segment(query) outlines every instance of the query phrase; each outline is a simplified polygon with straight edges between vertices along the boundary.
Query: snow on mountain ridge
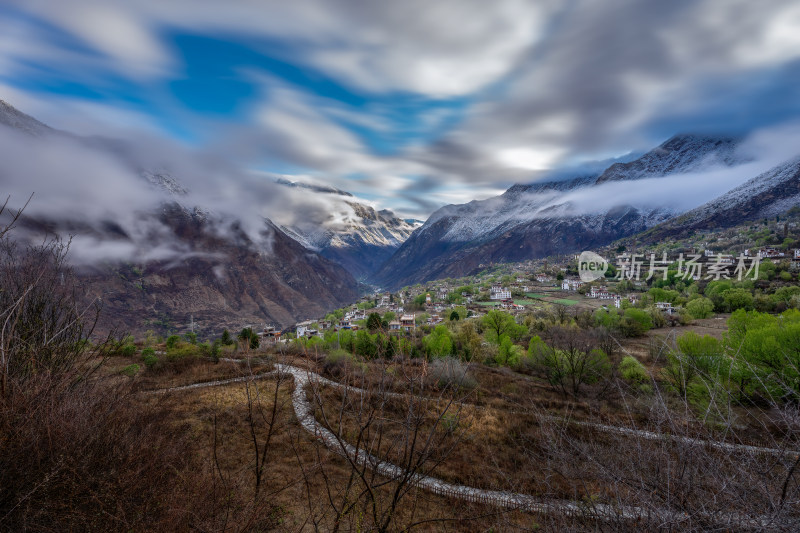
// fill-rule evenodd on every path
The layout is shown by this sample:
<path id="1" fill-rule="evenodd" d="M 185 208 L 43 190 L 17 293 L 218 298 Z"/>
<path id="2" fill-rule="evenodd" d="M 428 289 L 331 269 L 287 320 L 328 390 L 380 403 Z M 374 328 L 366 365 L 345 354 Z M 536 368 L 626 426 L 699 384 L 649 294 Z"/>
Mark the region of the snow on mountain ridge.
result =
<path id="1" fill-rule="evenodd" d="M 654 149 L 634 160 L 626 163 L 616 163 L 607 168 L 597 179 L 597 183 L 612 181 L 640 179 L 644 177 L 657 177 L 700 170 L 715 166 L 733 166 L 748 161 L 736 152 L 742 139 L 734 137 L 718 137 L 684 134 L 674 136 Z"/>
<path id="2" fill-rule="evenodd" d="M 0 98 L 0 123 L 9 127 L 37 137 L 55 132 L 53 129 L 30 116 L 18 110 Z"/>
<path id="3" fill-rule="evenodd" d="M 687 213 L 684 219 L 687 222 L 704 219 L 719 211 L 733 209 L 746 203 L 759 196 L 764 194 L 780 184 L 796 180 L 800 174 L 800 154 L 753 178 L 729 191 L 718 198 L 699 207 Z M 770 216 L 784 212 L 793 205 L 797 205 L 800 200 L 800 194 L 791 197 L 781 198 L 779 202 L 773 202 L 767 207 L 759 212 L 759 216 Z"/>

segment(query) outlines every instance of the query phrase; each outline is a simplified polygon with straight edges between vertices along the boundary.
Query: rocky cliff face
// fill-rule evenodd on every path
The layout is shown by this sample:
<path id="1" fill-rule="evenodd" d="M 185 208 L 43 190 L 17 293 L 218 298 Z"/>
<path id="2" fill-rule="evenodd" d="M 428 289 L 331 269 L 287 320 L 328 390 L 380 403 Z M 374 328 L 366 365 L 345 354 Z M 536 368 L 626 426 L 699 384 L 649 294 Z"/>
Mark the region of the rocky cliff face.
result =
<path id="1" fill-rule="evenodd" d="M 160 236 L 184 244 L 187 252 L 183 258 L 80 266 L 79 271 L 87 283 L 87 298 L 99 298 L 105 306 L 101 325 L 105 329 L 116 327 L 121 330 L 141 332 L 150 329 L 163 333 L 186 330 L 192 318 L 197 332 L 218 335 L 225 326 L 235 331 L 246 325 L 259 326 L 265 323 L 286 326 L 303 319 L 321 316 L 329 310 L 349 303 L 358 297 L 358 283 L 338 265 L 306 249 L 266 220 L 260 243 L 253 242 L 234 222 L 214 220 L 201 212 L 187 210 L 176 204 L 169 204 L 156 214 L 162 226 L 171 229 L 172 235 Z M 125 240 L 125 235 L 118 235 L 116 240 Z"/>

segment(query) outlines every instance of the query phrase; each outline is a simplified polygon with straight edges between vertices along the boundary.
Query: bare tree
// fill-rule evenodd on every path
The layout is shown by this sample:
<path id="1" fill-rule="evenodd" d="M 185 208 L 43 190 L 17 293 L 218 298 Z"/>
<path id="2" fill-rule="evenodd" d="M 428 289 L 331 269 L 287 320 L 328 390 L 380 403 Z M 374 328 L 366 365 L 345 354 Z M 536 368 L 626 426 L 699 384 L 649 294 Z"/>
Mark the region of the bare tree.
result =
<path id="1" fill-rule="evenodd" d="M 429 385 L 426 370 L 403 361 L 394 366 L 395 382 L 384 365 L 371 379 L 362 374 L 358 382 L 359 389 L 346 387 L 327 390 L 320 384 L 312 383 L 308 392 L 319 424 L 333 436 L 332 449 L 346 460 L 346 477 L 337 476 L 331 464 L 323 459 L 323 443 L 318 444 L 318 475 L 323 481 L 325 503 L 315 510 L 317 527 L 334 531 L 357 529 L 383 531 L 398 529 L 407 530 L 421 524 L 455 519 L 445 513 L 435 518 L 418 516 L 415 482 L 419 477 L 433 474 L 459 443 L 462 435 L 462 428 L 459 424 L 460 410 L 458 399 L 461 395 L 455 387 L 447 385 L 437 389 Z M 391 392 L 393 384 L 403 390 L 403 394 Z M 355 377 L 352 373 L 349 377 L 352 383 Z"/>
<path id="2" fill-rule="evenodd" d="M 798 406 L 753 413 L 755 424 L 761 424 L 760 439 L 757 445 L 739 433 L 742 414 L 725 406 L 726 400 L 721 397 L 715 399 L 716 413 L 712 424 L 704 413 L 700 414 L 682 398 L 663 395 L 654 382 L 655 394 L 644 398 L 632 396 L 621 386 L 618 393 L 628 423 L 611 429 L 574 419 L 559 421 L 540 411 L 541 434 L 526 446 L 539 452 L 529 460 L 545 463 L 552 476 L 548 489 L 553 496 L 583 501 L 586 509 L 575 518 L 564 515 L 547 518 L 552 527 L 558 522 L 560 529 L 583 529 L 598 504 L 611 504 L 619 508 L 635 509 L 648 530 L 679 531 L 733 530 L 740 531 L 795 531 L 800 517 L 800 481 L 798 445 Z M 642 525 L 620 513 L 618 517 L 592 523 L 592 529 L 637 530 Z M 571 488 L 565 493 L 564 484 Z"/>

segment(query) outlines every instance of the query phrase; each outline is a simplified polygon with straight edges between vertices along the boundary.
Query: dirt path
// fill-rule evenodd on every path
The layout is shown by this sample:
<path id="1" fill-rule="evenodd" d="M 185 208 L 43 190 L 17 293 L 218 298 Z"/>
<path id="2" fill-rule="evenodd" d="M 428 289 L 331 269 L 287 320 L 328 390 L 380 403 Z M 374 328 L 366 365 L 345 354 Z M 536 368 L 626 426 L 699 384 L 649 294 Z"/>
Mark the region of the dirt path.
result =
<path id="1" fill-rule="evenodd" d="M 438 495 L 510 509 L 539 513 L 554 513 L 605 520 L 637 520 L 659 523 L 679 524 L 693 519 L 683 513 L 667 510 L 658 510 L 598 503 L 588 503 L 565 500 L 546 500 L 540 497 L 511 492 L 483 489 L 450 483 L 435 477 L 415 474 L 410 477 L 409 483 Z M 388 479 L 402 479 L 410 474 L 402 468 L 381 459 L 344 441 L 316 420 L 313 407 L 306 396 L 306 387 L 312 384 L 316 386 L 329 386 L 362 395 L 364 390 L 332 381 L 308 370 L 289 365 L 275 364 L 276 370 L 267 373 L 169 388 L 149 393 L 167 393 L 269 378 L 280 374 L 291 375 L 295 381 L 292 401 L 295 414 L 302 427 L 332 451 L 360 465 L 364 465 Z M 585 422 L 576 422 L 580 425 L 603 431 L 652 439 L 674 438 L 681 441 L 715 447 L 726 450 L 752 453 L 787 454 L 787 450 L 750 446 L 672 436 L 640 430 Z M 722 516 L 704 517 L 712 520 L 724 528 L 734 526 L 760 529 L 770 527 L 769 517 L 750 517 L 731 514 Z M 393 392 L 392 396 L 406 396 Z"/>

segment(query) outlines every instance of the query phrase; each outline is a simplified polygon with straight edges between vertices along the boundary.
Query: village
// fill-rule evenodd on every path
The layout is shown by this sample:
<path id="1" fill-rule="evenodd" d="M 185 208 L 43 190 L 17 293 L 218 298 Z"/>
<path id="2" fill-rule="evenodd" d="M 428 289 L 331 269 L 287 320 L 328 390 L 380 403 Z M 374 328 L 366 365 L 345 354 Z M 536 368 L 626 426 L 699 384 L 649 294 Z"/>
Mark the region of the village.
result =
<path id="1" fill-rule="evenodd" d="M 283 330 L 275 325 L 267 325 L 257 333 L 263 345 L 267 346 L 302 338 L 322 337 L 329 331 L 364 329 L 369 315 L 375 313 L 383 317 L 385 333 L 396 335 L 411 335 L 420 328 L 427 330 L 446 321 L 471 318 L 480 319 L 491 309 L 498 309 L 517 317 L 534 310 L 553 305 L 569 307 L 574 315 L 581 310 L 641 308 L 644 304 L 643 296 L 660 277 L 665 279 L 670 269 L 695 282 L 736 278 L 737 268 L 750 270 L 749 275 L 758 277 L 757 265 L 763 260 L 787 262 L 791 271 L 800 272 L 800 249 L 785 250 L 769 246 L 751 250 L 746 248 L 737 255 L 693 248 L 678 251 L 677 261 L 670 261 L 664 253 L 646 252 L 638 254 L 619 253 L 602 279 L 583 281 L 578 274 L 578 254 L 500 265 L 480 265 L 487 268 L 475 276 L 433 281 L 404 288 L 396 292 L 376 290 L 365 295 L 348 307 L 335 310 L 318 319 L 307 319 Z M 678 317 L 682 308 L 669 301 L 649 302 L 666 317 Z M 738 274 L 749 274 L 744 270 Z"/>

